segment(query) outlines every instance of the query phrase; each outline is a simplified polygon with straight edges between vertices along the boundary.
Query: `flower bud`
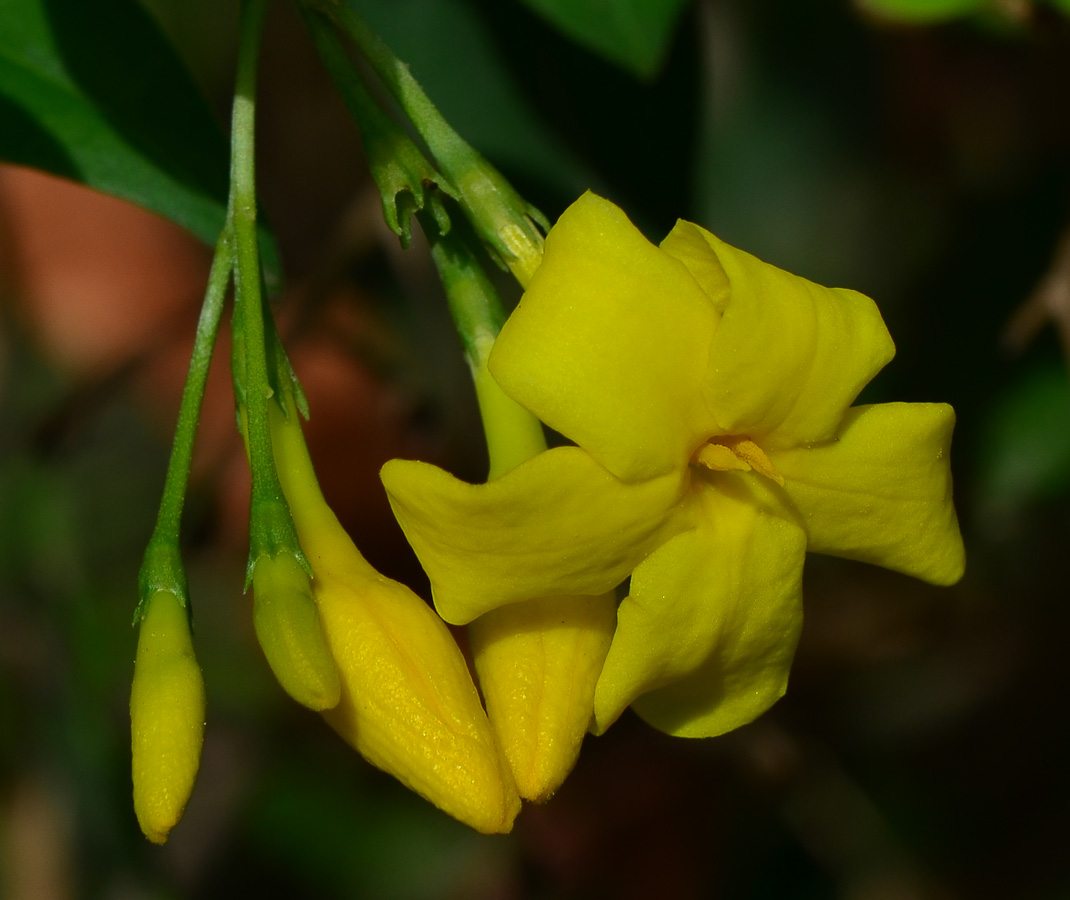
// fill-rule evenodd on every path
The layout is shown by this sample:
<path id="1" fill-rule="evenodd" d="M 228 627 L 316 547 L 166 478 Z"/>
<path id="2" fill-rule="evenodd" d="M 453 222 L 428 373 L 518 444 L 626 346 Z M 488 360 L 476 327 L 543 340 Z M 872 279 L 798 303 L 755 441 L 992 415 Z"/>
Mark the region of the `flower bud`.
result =
<path id="1" fill-rule="evenodd" d="M 592 716 L 595 687 L 615 629 L 616 603 L 613 593 L 598 596 L 552 597 L 508 605 L 485 614 L 469 624 L 469 639 L 488 715 L 509 762 L 521 797 L 541 803 L 551 798 L 573 767 Z"/>
<path id="2" fill-rule="evenodd" d="M 157 591 L 146 603 L 140 627 L 130 705 L 132 740 L 132 773 L 134 809 L 143 832 L 154 843 L 164 844 L 169 833 L 181 818 L 193 788 L 199 765 L 204 730 L 205 698 L 203 678 L 193 652 L 188 612 L 176 595 L 168 591 Z"/>
<path id="3" fill-rule="evenodd" d="M 521 805 L 509 768 L 486 717 L 463 656 L 444 622 L 416 595 L 402 584 L 380 577 L 353 549 L 352 565 L 342 572 L 328 570 L 316 579 L 316 589 L 329 640 L 342 672 L 342 702 L 323 715 L 329 724 L 368 761 L 387 772 L 449 814 L 482 833 L 508 832 Z"/>
<path id="4" fill-rule="evenodd" d="M 253 609 L 254 625 L 258 640 L 278 682 L 294 700 L 315 711 L 330 709 L 338 703 L 341 689 L 338 671 L 324 636 L 309 577 L 293 555 L 285 552 L 273 557 L 263 557 L 256 562 L 253 573 L 254 605 Z"/>
<path id="5" fill-rule="evenodd" d="M 295 414 L 287 417 L 273 403 L 271 409 L 272 443 L 279 475 L 302 546 L 314 570 L 312 587 L 329 648 L 341 675 L 341 699 L 337 706 L 322 713 L 329 724 L 369 762 L 387 772 L 449 814 L 482 833 L 509 832 L 521 805 L 509 768 L 485 714 L 465 660 L 448 628 L 431 608 L 406 586 L 381 576 L 361 555 L 321 495 Z"/>

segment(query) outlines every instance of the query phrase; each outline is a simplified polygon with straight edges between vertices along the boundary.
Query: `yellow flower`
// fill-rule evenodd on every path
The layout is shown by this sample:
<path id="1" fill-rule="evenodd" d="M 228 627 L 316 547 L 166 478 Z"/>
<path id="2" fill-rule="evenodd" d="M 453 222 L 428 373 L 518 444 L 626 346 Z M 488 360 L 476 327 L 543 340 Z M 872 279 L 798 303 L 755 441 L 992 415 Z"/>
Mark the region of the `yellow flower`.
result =
<path id="1" fill-rule="evenodd" d="M 447 622 L 466 622 L 494 607 L 537 596 L 602 593 L 631 575 L 630 594 L 620 605 L 615 636 L 597 686 L 593 729 L 601 733 L 628 705 L 667 733 L 690 736 L 717 735 L 753 719 L 782 695 L 801 622 L 801 570 L 806 549 L 875 563 L 940 584 L 951 584 L 963 574 L 964 552 L 952 503 L 948 454 L 955 414 L 944 404 L 898 403 L 850 407 L 858 393 L 895 353 L 874 302 L 854 291 L 825 288 L 764 263 L 681 220 L 659 247 L 649 244 L 614 204 L 588 193 L 567 210 L 547 237 L 544 260 L 494 346 L 489 368 L 506 393 L 579 446 L 551 449 L 486 485 L 467 485 L 431 465 L 394 459 L 381 473 L 395 512 L 431 580 L 436 605 Z"/>
<path id="2" fill-rule="evenodd" d="M 405 586 L 382 576 L 363 558 L 321 496 L 295 412 L 286 417 L 273 402 L 271 406 L 271 434 L 277 469 L 303 549 L 313 569 L 312 589 L 325 636 L 341 677 L 341 698 L 335 707 L 322 713 L 327 722 L 369 762 L 392 775 L 450 815 L 483 833 L 508 832 L 521 805 L 509 768 L 496 741 L 463 656 L 447 627 L 431 608 Z"/>
<path id="3" fill-rule="evenodd" d="M 196 780 L 203 741 L 205 710 L 204 681 L 193 652 L 188 611 L 170 591 L 157 591 L 147 600 L 140 626 L 130 704 L 132 744 L 132 773 L 134 809 L 143 833 L 154 843 L 162 844 L 182 816 Z"/>

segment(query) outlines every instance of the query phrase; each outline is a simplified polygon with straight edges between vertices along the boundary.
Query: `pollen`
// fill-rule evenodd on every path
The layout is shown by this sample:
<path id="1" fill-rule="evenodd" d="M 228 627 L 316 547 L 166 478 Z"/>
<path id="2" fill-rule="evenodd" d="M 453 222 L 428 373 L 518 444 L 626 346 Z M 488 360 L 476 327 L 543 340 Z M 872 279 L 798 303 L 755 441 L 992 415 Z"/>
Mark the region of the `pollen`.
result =
<path id="1" fill-rule="evenodd" d="M 712 439 L 702 446 L 694 458 L 694 462 L 713 471 L 754 471 L 783 487 L 784 478 L 758 444 L 748 438 L 726 436 Z"/>

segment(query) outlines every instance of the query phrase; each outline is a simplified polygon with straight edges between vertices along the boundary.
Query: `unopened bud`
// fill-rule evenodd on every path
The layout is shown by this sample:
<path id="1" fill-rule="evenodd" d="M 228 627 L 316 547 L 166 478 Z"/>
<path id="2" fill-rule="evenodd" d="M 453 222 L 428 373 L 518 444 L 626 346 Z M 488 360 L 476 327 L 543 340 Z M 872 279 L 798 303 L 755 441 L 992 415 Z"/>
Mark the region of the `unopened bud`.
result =
<path id="1" fill-rule="evenodd" d="M 309 577 L 293 555 L 285 552 L 273 557 L 263 557 L 256 562 L 253 573 L 254 607 L 253 611 L 255 632 L 277 681 L 294 700 L 315 711 L 323 711 L 334 707 L 339 701 L 341 689 L 338 671 L 324 635 Z"/>
<path id="2" fill-rule="evenodd" d="M 341 676 L 341 701 L 323 714 L 327 722 L 369 762 L 390 774 L 453 817 L 483 833 L 509 832 L 521 803 L 506 761 L 483 709 L 466 662 L 449 629 L 428 605 L 404 585 L 383 577 L 364 559 L 322 498 L 296 416 L 288 416 L 271 407 L 272 444 L 278 472 L 301 541 L 315 572 L 313 588 L 326 636 Z"/>
<path id="3" fill-rule="evenodd" d="M 176 595 L 168 591 L 158 591 L 147 600 L 140 627 L 130 705 L 132 740 L 132 773 L 134 809 L 143 832 L 154 843 L 163 843 L 182 816 L 196 780 L 204 732 L 205 698 L 203 678 L 193 652 L 188 613 Z"/>
<path id="4" fill-rule="evenodd" d="M 575 764 L 592 715 L 595 687 L 615 629 L 616 603 L 613 593 L 601 596 L 544 598 L 508 605 L 484 614 L 469 625 L 470 644 L 489 717 L 511 767 L 521 798 L 545 803 L 560 786 Z"/>

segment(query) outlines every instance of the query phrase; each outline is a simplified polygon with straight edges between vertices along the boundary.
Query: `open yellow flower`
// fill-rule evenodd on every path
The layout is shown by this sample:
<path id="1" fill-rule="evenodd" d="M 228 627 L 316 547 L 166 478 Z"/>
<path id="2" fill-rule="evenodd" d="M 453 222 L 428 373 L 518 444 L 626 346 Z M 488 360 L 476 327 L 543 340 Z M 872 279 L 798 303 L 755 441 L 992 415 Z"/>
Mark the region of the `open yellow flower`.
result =
<path id="1" fill-rule="evenodd" d="M 547 237 L 544 260 L 496 342 L 489 367 L 505 392 L 579 446 L 551 449 L 486 485 L 467 485 L 431 465 L 394 460 L 381 473 L 396 514 L 431 580 L 437 607 L 447 621 L 466 622 L 490 608 L 540 595 L 602 593 L 631 575 L 630 594 L 619 606 L 617 628 L 596 692 L 593 729 L 602 732 L 630 703 L 651 724 L 675 735 L 703 736 L 723 733 L 758 716 L 783 693 L 801 622 L 801 571 L 806 550 L 872 562 L 943 585 L 962 575 L 964 552 L 951 499 L 949 448 L 955 413 L 945 404 L 902 403 L 850 407 L 860 390 L 894 355 L 894 347 L 874 302 L 853 291 L 822 287 L 764 263 L 681 220 L 658 248 L 648 242 L 614 204 L 588 193 L 566 211 Z"/>

